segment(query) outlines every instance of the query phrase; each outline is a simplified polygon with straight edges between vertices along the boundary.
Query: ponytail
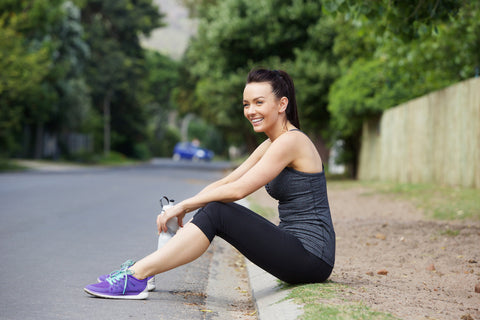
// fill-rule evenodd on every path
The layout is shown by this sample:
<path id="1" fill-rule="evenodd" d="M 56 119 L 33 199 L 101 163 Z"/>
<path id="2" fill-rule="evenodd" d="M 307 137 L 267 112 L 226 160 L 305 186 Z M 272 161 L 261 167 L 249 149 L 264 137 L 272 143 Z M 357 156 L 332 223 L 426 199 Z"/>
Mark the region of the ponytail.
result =
<path id="1" fill-rule="evenodd" d="M 300 129 L 300 126 L 296 101 L 294 84 L 292 78 L 285 71 L 281 70 L 253 69 L 249 72 L 247 79 L 247 83 L 260 82 L 269 82 L 272 87 L 272 91 L 277 98 L 288 97 L 288 104 L 285 112 L 287 118 L 296 128 Z"/>

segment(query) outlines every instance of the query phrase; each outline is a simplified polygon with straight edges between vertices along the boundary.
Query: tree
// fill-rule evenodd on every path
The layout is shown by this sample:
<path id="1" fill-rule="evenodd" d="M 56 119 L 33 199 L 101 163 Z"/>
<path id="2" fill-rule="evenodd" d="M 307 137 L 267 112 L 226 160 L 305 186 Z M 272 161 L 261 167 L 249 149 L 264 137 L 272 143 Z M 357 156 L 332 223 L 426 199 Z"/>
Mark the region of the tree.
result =
<path id="1" fill-rule="evenodd" d="M 150 0 L 91 1 L 87 0 L 51 0 L 21 1 L 5 0 L 0 3 L 0 52 L 2 72 L 0 76 L 0 146 L 6 155 L 42 156 L 42 144 L 45 132 L 61 141 L 71 133 L 81 132 L 90 134 L 98 132 L 98 114 L 105 113 L 105 150 L 110 150 L 110 131 L 113 148 L 128 155 L 146 155 L 145 141 L 147 137 L 147 125 L 152 100 L 159 97 L 154 95 L 147 78 L 155 72 L 145 68 L 144 49 L 140 47 L 139 36 L 161 25 L 162 16 Z"/>
<path id="2" fill-rule="evenodd" d="M 381 0 L 372 2 L 367 0 L 323 0 L 325 11 L 336 15 L 340 15 L 352 21 L 360 28 L 374 33 L 379 36 L 387 35 L 397 37 L 404 41 L 408 41 L 418 36 L 419 30 L 427 28 L 432 30 L 436 28 L 436 24 L 440 21 L 444 21 L 455 15 L 462 7 L 471 1 L 465 0 Z"/>
<path id="3" fill-rule="evenodd" d="M 216 5 L 218 1 L 216 0 L 181 0 L 182 4 L 188 9 L 190 16 L 191 17 L 195 18 L 196 17 L 201 17 L 205 16 L 207 8 L 211 6 L 215 6 Z"/>
<path id="4" fill-rule="evenodd" d="M 28 50 L 25 37 L 16 31 L 14 27 L 6 24 L 4 16 L 0 21 L 0 71 L 0 109 L 0 156 L 7 157 L 15 153 L 19 148 L 18 137 L 21 133 L 22 126 L 24 122 L 24 115 L 26 108 L 25 101 L 25 97 L 29 97 L 40 85 L 47 73 L 49 64 L 47 48 L 43 47 L 36 50 Z"/>
<path id="5" fill-rule="evenodd" d="M 16 65 L 6 66 L 5 71 L 14 66 L 19 68 L 13 73 L 4 73 L 6 81 L 11 83 L 10 87 L 15 86 L 9 90 L 8 97 L 3 96 L 2 107 L 9 110 L 8 114 L 11 119 L 4 122 L 14 123 L 15 130 L 10 132 L 10 148 L 14 145 L 19 145 L 18 141 L 23 140 L 23 155 L 31 153 L 30 140 L 35 139 L 34 155 L 40 158 L 44 127 L 58 113 L 60 96 L 58 84 L 66 80 L 68 71 L 71 64 L 63 59 L 64 55 L 62 51 L 63 41 L 60 31 L 66 30 L 62 26 L 69 24 L 67 7 L 63 5 L 63 0 L 45 1 L 47 0 L 31 1 L 3 1 L 0 7 L 2 27 L 10 30 L 5 31 L 13 36 L 5 42 L 11 51 L 5 53 L 6 61 L 15 61 Z M 21 128 L 24 132 L 22 140 L 20 132 Z M 71 41 L 79 40 L 78 36 Z M 22 78 L 30 78 L 24 82 Z M 35 127 L 34 132 L 29 128 Z M 22 80 L 16 83 L 15 80 Z M 8 153 L 12 154 L 13 149 Z"/>
<path id="6" fill-rule="evenodd" d="M 68 134 L 84 132 L 84 128 L 89 126 L 88 122 L 91 122 L 91 102 L 89 89 L 84 76 L 85 66 L 90 54 L 90 49 L 84 39 L 84 30 L 80 18 L 80 10 L 72 1 L 65 1 L 61 6 L 63 14 L 61 19 L 57 23 L 53 25 L 51 31 L 55 36 L 52 41 L 53 44 L 51 76 L 47 78 L 47 82 L 56 93 L 57 97 L 56 101 L 52 103 L 52 114 L 46 123 L 48 130 L 55 135 L 63 148 L 63 153 L 67 155 L 78 150 L 71 150 L 67 145 Z"/>
<path id="7" fill-rule="evenodd" d="M 346 23 L 339 30 L 335 42 L 335 53 L 338 59 L 342 74 L 332 87 L 329 98 L 329 107 L 332 117 L 332 126 L 337 132 L 337 136 L 346 141 L 346 153 L 355 176 L 358 157 L 362 121 L 371 117 L 378 117 L 384 110 L 427 93 L 444 87 L 474 75 L 479 61 L 479 4 L 460 0 L 439 1 L 435 0 L 411 1 L 400 1 L 384 0 L 375 2 L 330 0 L 325 2 L 326 8 Z"/>
<path id="8" fill-rule="evenodd" d="M 173 93 L 179 84 L 179 62 L 176 61 L 156 51 L 150 50 L 146 52 L 146 58 L 145 62 L 148 73 L 146 84 L 148 95 L 146 104 L 148 115 L 148 145 L 154 156 L 170 157 L 175 144 L 180 138 L 179 130 L 169 124 L 169 115 L 177 108 L 173 98 Z"/>
<path id="9" fill-rule="evenodd" d="M 335 34 L 331 17 L 323 17 L 319 1 L 253 0 L 227 0 L 212 4 L 208 2 L 197 11 L 200 16 L 198 36 L 190 43 L 183 64 L 188 65 L 186 85 L 180 91 L 177 97 L 181 110 L 194 110 L 204 118 L 214 123 L 232 143 L 246 142 L 250 149 L 255 147 L 258 139 L 253 133 L 247 122 L 242 118 L 241 97 L 247 73 L 253 66 L 263 66 L 275 69 L 285 69 L 292 74 L 297 82 L 297 97 L 302 104 L 301 116 L 305 121 L 307 131 L 320 131 L 324 129 L 328 120 L 326 109 L 328 89 L 337 72 L 330 60 L 333 57 L 331 53 Z"/>
<path id="10" fill-rule="evenodd" d="M 144 67 L 144 61 L 143 50 L 140 46 L 139 39 L 140 34 L 148 35 L 153 29 L 161 26 L 161 16 L 157 7 L 152 4 L 152 0 L 85 0 L 82 6 L 82 21 L 86 31 L 87 41 L 91 49 L 91 57 L 87 66 L 87 76 L 91 89 L 93 104 L 103 115 L 104 121 L 104 152 L 109 153 L 112 141 L 115 149 L 130 155 L 134 154 L 135 144 L 145 140 L 146 132 L 145 133 L 146 114 L 143 98 L 145 90 L 142 79 L 147 71 Z"/>

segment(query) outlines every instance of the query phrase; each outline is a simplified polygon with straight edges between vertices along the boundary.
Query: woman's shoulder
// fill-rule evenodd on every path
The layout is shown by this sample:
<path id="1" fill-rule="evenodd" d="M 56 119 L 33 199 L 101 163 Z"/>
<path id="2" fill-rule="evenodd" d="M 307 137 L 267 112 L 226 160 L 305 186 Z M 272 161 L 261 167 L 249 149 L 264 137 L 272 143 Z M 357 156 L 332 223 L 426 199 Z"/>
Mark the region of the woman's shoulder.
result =
<path id="1" fill-rule="evenodd" d="M 269 140 L 267 149 L 275 150 L 277 154 L 278 152 L 282 153 L 284 157 L 287 156 L 293 160 L 297 158 L 301 152 L 310 142 L 309 138 L 302 133 L 297 131 L 289 131 L 284 133 L 278 137 L 271 143 Z"/>
<path id="2" fill-rule="evenodd" d="M 257 150 L 262 151 L 263 154 L 268 148 L 269 148 L 272 143 L 272 141 L 271 140 L 267 138 L 267 139 L 262 142 L 256 149 Z"/>
<path id="3" fill-rule="evenodd" d="M 272 143 L 270 140 L 271 139 L 267 139 L 261 143 L 254 151 L 251 155 L 251 157 L 256 158 L 258 159 L 262 157 L 269 148 Z"/>
<path id="4" fill-rule="evenodd" d="M 282 144 L 286 144 L 293 147 L 298 147 L 300 143 L 300 146 L 305 143 L 310 143 L 311 141 L 307 135 L 301 131 L 297 129 L 294 130 L 291 130 L 286 132 L 277 138 L 274 142 L 276 142 Z"/>
<path id="5" fill-rule="evenodd" d="M 310 138 L 303 132 L 299 130 L 287 131 L 281 138 L 274 141 L 281 143 L 283 148 L 293 155 L 294 155 L 289 167 L 301 172 L 310 173 L 315 173 L 323 171 L 322 161 L 315 146 Z"/>

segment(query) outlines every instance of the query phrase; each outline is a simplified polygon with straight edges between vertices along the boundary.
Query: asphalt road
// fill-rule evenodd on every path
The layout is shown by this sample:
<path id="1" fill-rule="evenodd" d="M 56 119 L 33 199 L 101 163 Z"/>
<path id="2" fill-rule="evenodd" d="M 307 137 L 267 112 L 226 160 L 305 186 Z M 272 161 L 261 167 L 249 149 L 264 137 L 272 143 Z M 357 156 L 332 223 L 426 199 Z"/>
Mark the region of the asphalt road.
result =
<path id="1" fill-rule="evenodd" d="M 176 163 L 160 160 L 146 166 L 110 169 L 80 169 L 72 171 L 59 171 L 31 172 L 0 174 L 0 319 L 206 319 L 205 312 L 201 310 L 205 302 L 205 290 L 208 279 L 208 270 L 212 255 L 207 253 L 193 263 L 157 276 L 157 289 L 145 301 L 109 300 L 90 297 L 83 290 L 83 286 L 95 282 L 98 275 L 112 271 L 127 259 L 138 259 L 156 249 L 157 238 L 155 220 L 160 208 L 159 199 L 164 195 L 180 200 L 200 190 L 208 183 L 221 177 L 226 164 L 198 164 Z"/>

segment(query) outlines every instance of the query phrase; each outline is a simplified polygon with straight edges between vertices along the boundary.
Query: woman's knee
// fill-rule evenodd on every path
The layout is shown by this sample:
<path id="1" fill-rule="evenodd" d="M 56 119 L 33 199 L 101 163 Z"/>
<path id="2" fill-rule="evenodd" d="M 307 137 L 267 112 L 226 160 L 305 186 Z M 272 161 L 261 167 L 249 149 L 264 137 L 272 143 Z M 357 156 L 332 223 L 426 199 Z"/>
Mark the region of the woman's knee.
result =
<path id="1" fill-rule="evenodd" d="M 218 228 L 220 224 L 221 215 L 219 214 L 221 210 L 221 202 L 211 202 L 206 205 L 197 212 L 191 221 L 194 224 L 201 229 L 210 241 L 212 241 L 214 237 L 218 232 Z"/>
<path id="2" fill-rule="evenodd" d="M 236 212 L 235 207 L 231 204 L 233 203 L 214 202 L 210 202 L 200 210 L 198 212 L 202 211 L 202 213 L 207 215 L 211 220 L 218 222 L 222 221 L 222 219 L 229 219 L 226 217 L 231 215 L 230 214 Z"/>
<path id="3" fill-rule="evenodd" d="M 224 203 L 215 201 L 216 202 L 210 202 L 201 209 L 208 212 L 217 211 L 224 205 L 225 205 Z"/>

